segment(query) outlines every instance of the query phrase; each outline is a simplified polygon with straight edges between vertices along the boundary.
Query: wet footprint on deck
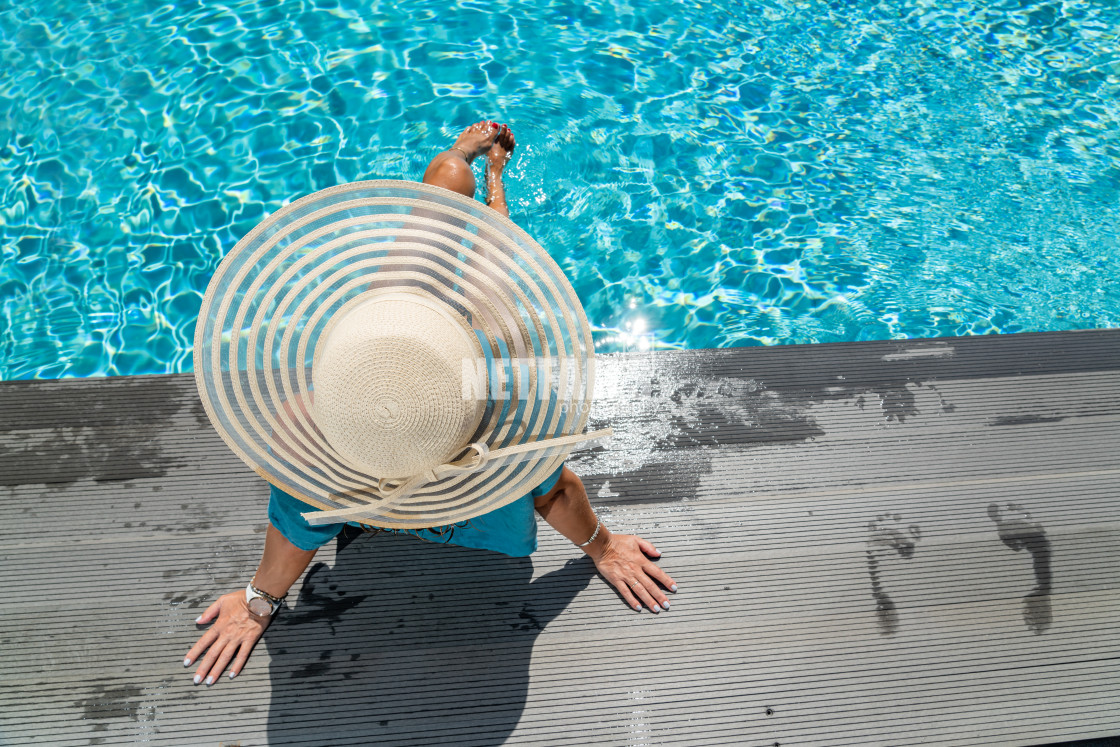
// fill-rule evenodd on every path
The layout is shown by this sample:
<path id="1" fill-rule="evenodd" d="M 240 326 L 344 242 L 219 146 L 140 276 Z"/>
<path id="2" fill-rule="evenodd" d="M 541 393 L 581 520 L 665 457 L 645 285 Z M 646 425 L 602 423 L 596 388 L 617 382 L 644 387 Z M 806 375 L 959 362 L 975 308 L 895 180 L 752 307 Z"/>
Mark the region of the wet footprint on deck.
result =
<path id="1" fill-rule="evenodd" d="M 1032 557 L 1036 586 L 1023 599 L 1023 617 L 1028 628 L 1037 635 L 1049 630 L 1052 620 L 1050 596 L 1052 583 L 1050 543 L 1043 528 L 1031 520 L 1030 514 L 1020 505 L 1014 503 L 994 504 L 988 506 L 988 515 L 996 525 L 999 537 L 1007 547 L 1017 552 L 1025 548 Z"/>
<path id="2" fill-rule="evenodd" d="M 869 536 L 867 542 L 867 559 L 872 589 L 880 631 L 883 635 L 892 636 L 897 629 L 899 620 L 895 604 L 883 588 L 879 573 L 879 563 L 883 557 L 895 555 L 907 560 L 914 555 L 916 542 L 921 536 L 919 528 L 914 525 L 903 528 L 900 515 L 891 513 L 877 516 L 869 525 Z"/>

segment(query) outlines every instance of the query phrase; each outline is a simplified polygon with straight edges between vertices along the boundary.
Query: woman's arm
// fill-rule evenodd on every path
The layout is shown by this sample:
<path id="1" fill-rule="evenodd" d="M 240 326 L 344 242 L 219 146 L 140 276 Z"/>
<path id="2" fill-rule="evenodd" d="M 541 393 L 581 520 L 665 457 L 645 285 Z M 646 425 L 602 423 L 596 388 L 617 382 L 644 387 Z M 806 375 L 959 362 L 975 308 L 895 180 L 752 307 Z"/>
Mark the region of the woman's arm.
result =
<path id="1" fill-rule="evenodd" d="M 216 619 L 216 623 L 205 632 L 187 654 L 183 663 L 188 666 L 205 651 L 205 656 L 199 661 L 194 678 L 195 685 L 205 680 L 206 685 L 212 685 L 232 661 L 229 677 L 233 678 L 242 670 L 253 648 L 271 621 L 271 617 L 262 619 L 250 613 L 246 601 L 244 588 L 219 597 L 195 622 L 204 625 Z M 283 597 L 307 567 L 317 550 L 303 550 L 291 543 L 270 523 L 267 530 L 264 551 L 254 579 L 254 587 L 275 597 Z"/>
<path id="2" fill-rule="evenodd" d="M 613 534 L 601 524 L 595 541 L 581 548 L 594 561 L 599 572 L 614 585 L 632 608 L 640 610 L 643 602 L 653 611 L 668 610 L 670 605 L 658 581 L 671 591 L 676 591 L 676 585 L 671 577 L 651 561 L 649 557 L 660 558 L 660 552 L 649 542 L 634 535 Z M 565 466 L 553 490 L 534 500 L 536 509 L 547 522 L 576 545 L 587 541 L 595 531 L 597 520 L 581 480 Z"/>

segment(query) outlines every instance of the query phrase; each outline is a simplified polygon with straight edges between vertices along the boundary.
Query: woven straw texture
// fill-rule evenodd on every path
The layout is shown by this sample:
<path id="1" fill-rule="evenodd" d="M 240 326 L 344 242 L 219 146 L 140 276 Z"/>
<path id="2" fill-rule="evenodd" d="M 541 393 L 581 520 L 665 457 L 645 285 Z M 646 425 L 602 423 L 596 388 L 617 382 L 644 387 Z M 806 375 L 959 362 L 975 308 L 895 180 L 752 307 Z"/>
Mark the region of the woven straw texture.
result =
<path id="1" fill-rule="evenodd" d="M 460 521 L 494 510 L 519 498 L 555 469 L 572 449 L 569 444 L 540 449 L 530 459 L 496 460 L 481 471 L 433 480 L 403 499 L 387 501 L 381 480 L 407 477 L 462 454 L 469 442 L 481 442 L 491 450 L 583 433 L 593 387 L 593 348 L 586 316 L 567 278 L 543 249 L 511 221 L 479 203 L 443 189 L 405 181 L 368 181 L 341 185 L 301 198 L 264 220 L 223 259 L 204 297 L 195 338 L 195 378 L 207 415 L 228 445 L 263 478 L 318 509 L 351 509 L 364 522 L 391 528 L 420 528 Z M 479 338 L 498 359 L 504 346 L 521 365 L 513 365 L 496 398 L 492 379 L 489 399 L 464 401 L 461 386 L 464 359 L 482 360 Z"/>
<path id="2" fill-rule="evenodd" d="M 463 396 L 463 369 L 477 369 L 477 361 L 486 362 L 478 342 L 463 323 L 421 297 L 410 298 L 411 294 L 377 294 L 341 315 L 323 336 L 314 362 L 312 379 L 316 396 L 312 408 L 313 418 L 329 444 L 356 468 L 375 475 L 403 478 L 426 472 L 456 457 L 480 423 L 487 400 Z"/>

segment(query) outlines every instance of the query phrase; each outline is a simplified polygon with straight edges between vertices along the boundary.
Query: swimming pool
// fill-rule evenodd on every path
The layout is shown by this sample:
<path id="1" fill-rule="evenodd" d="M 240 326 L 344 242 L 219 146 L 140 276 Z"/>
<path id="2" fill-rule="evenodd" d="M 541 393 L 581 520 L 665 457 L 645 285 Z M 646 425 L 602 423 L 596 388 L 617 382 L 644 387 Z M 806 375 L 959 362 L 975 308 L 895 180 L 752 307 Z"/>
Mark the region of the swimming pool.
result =
<path id="1" fill-rule="evenodd" d="M 154 4 L 131 0 L 87 4 L 49 0 L 0 11 L 0 185 L 0 379 L 188 372 L 195 319 L 205 287 L 221 256 L 262 217 L 292 199 L 332 184 L 365 178 L 419 178 L 428 159 L 470 122 L 489 117 L 513 124 L 520 145 L 507 176 L 511 213 L 564 266 L 587 309 L 600 352 L 1112 327 L 1120 323 L 1120 292 L 1113 281 L 1120 258 L 1120 7 L 1105 1 L 766 0 L 715 4 L 678 0 L 632 2 L 405 2 L 364 4 L 349 0 Z"/>

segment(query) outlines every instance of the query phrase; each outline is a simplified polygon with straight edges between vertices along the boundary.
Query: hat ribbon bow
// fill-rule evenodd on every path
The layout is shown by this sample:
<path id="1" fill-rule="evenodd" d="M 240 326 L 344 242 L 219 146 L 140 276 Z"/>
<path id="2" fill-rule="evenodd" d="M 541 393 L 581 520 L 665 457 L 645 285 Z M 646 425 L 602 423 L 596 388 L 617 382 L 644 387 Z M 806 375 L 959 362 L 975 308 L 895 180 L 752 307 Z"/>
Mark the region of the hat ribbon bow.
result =
<path id="1" fill-rule="evenodd" d="M 479 442 L 472 443 L 468 448 L 471 453 L 458 460 L 439 465 L 421 474 L 402 479 L 382 478 L 377 486 L 382 500 L 365 506 L 351 506 L 339 509 L 306 512 L 301 515 L 312 525 L 320 525 L 353 519 L 366 518 L 361 515 L 372 509 L 382 510 L 401 501 L 425 485 L 453 476 L 478 472 L 484 468 L 544 457 L 537 452 L 573 447 L 572 451 L 590 447 L 594 442 L 613 435 L 613 429 L 608 428 L 586 433 L 545 439 L 492 450 L 486 444 Z"/>

